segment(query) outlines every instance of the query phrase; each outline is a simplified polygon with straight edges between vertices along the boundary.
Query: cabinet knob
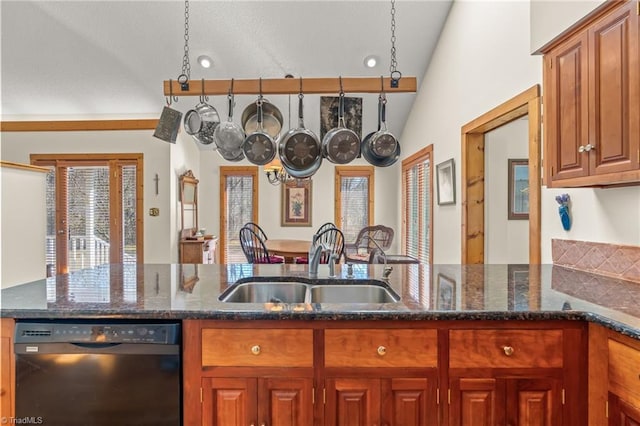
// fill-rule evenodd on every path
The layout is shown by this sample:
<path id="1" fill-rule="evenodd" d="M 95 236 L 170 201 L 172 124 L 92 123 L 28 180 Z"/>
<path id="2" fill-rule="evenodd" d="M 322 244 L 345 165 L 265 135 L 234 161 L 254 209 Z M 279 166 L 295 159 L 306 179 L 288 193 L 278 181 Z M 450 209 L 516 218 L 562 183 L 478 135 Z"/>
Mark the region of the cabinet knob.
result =
<path id="1" fill-rule="evenodd" d="M 377 350 L 378 355 L 383 356 L 387 353 L 387 351 L 386 347 L 381 345 L 381 346 L 378 347 Z"/>
<path id="2" fill-rule="evenodd" d="M 508 356 L 512 356 L 514 352 L 514 348 L 510 346 L 504 346 L 503 349 L 505 355 Z"/>
<path id="3" fill-rule="evenodd" d="M 251 350 L 252 354 L 257 355 L 259 355 L 261 352 L 261 347 L 259 345 L 255 345 L 251 347 Z"/>
<path id="4" fill-rule="evenodd" d="M 592 150 L 595 150 L 595 145 L 589 144 L 585 144 L 587 145 L 581 146 L 578 149 L 579 153 L 588 152 Z"/>

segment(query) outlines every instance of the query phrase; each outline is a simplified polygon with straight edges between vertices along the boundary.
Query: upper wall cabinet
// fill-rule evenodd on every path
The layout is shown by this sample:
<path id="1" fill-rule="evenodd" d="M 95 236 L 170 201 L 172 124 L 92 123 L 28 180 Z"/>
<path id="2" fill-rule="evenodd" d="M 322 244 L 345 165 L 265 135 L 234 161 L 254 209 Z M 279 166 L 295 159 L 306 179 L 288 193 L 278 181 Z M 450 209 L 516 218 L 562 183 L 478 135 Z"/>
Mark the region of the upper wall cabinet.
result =
<path id="1" fill-rule="evenodd" d="M 608 1 L 587 19 L 561 35 L 542 50 L 544 54 L 544 98 L 545 180 L 548 187 L 602 186 L 633 183 L 640 184 L 640 6 L 638 1 Z"/>

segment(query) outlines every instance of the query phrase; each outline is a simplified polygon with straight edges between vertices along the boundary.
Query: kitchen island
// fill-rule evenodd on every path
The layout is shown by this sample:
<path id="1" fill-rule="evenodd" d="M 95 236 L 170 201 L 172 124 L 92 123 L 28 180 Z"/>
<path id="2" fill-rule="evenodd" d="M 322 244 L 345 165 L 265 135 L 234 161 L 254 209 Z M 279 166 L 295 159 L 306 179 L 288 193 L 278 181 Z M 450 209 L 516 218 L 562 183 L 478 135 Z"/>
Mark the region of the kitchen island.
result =
<path id="1" fill-rule="evenodd" d="M 286 424 L 285 417 L 295 424 L 469 424 L 465 412 L 481 410 L 488 416 L 482 424 L 535 424 L 533 417 L 550 419 L 550 424 L 581 425 L 590 424 L 606 424 L 607 405 L 629 417 L 640 400 L 638 386 L 627 379 L 636 367 L 629 362 L 640 358 L 640 285 L 554 266 L 502 265 L 395 265 L 387 283 L 401 298 L 393 303 L 224 303 L 218 299 L 236 280 L 285 278 L 308 282 L 307 265 L 119 265 L 105 266 L 13 287 L 2 291 L 3 359 L 11 353 L 10 331 L 13 319 L 66 318 L 180 319 L 183 327 L 183 368 L 184 424 Z M 346 268 L 336 268 L 337 278 L 326 278 L 326 265 L 321 265 L 320 282 L 348 285 L 382 277 L 384 265 L 354 265 L 353 278 L 347 278 Z M 3 388 L 12 385 L 3 373 Z M 522 413 L 533 416 L 528 423 Z"/>

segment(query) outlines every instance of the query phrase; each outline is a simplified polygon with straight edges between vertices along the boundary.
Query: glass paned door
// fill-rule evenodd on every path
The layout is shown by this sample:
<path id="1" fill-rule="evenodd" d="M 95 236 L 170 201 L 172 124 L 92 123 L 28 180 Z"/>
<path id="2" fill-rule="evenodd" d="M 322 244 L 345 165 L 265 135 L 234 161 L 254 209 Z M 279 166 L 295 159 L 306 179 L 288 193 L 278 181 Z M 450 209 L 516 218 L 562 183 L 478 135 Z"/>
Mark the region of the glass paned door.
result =
<path id="1" fill-rule="evenodd" d="M 138 166 L 135 161 L 103 160 L 63 160 L 58 158 L 49 160 L 40 158 L 33 163 L 50 167 L 46 183 L 47 224 L 46 251 L 49 274 L 65 273 L 109 263 L 137 263 L 140 254 L 139 239 L 138 193 L 142 190 L 139 186 Z"/>

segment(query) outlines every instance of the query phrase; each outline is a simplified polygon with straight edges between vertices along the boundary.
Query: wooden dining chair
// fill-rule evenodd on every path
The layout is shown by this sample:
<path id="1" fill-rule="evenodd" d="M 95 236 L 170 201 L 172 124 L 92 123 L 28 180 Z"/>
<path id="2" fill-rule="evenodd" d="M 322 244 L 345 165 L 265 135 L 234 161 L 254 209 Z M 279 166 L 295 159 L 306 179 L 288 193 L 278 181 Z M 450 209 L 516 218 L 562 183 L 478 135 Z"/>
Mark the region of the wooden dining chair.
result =
<path id="1" fill-rule="evenodd" d="M 246 227 L 252 230 L 264 241 L 268 240 L 268 238 L 266 234 L 262 228 L 257 224 L 253 222 L 248 222 L 242 227 Z"/>
<path id="2" fill-rule="evenodd" d="M 242 249 L 244 253 L 248 263 L 257 263 L 261 264 L 268 263 L 284 263 L 284 258 L 270 254 L 263 240 L 260 235 L 248 227 L 242 227 L 239 233 L 239 237 Z"/>
<path id="3" fill-rule="evenodd" d="M 333 256 L 335 260 L 335 263 L 340 263 L 342 257 L 344 253 L 344 246 L 345 248 L 344 237 L 342 231 L 335 227 L 333 228 L 328 228 L 315 235 L 314 245 L 319 245 L 321 244 L 329 248 L 329 252 L 324 252 L 320 260 L 320 263 L 328 263 L 330 258 Z"/>
<path id="4" fill-rule="evenodd" d="M 320 226 L 316 232 L 313 237 L 312 242 L 314 242 L 318 235 L 324 231 L 328 229 L 337 228 L 334 223 L 330 222 L 327 222 Z M 294 259 L 294 263 L 299 264 L 308 264 L 308 258 L 306 257 L 297 257 Z"/>

